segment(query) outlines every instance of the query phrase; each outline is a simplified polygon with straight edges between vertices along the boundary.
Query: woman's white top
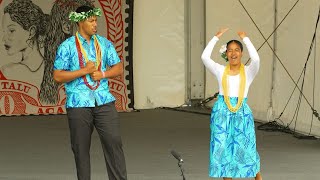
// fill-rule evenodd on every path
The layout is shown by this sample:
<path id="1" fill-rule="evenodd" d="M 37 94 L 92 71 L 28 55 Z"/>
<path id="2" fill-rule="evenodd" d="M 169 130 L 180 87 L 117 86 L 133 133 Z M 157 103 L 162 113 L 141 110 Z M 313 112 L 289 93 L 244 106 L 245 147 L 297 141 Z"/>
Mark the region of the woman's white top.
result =
<path id="1" fill-rule="evenodd" d="M 204 50 L 202 54 L 201 58 L 206 68 L 214 75 L 215 75 L 218 81 L 219 87 L 219 94 L 221 95 L 225 95 L 223 94 L 222 83 L 222 77 L 224 72 L 225 66 L 217 63 L 211 59 L 212 50 L 219 39 L 218 37 L 214 36 L 210 41 Z M 260 61 L 259 55 L 258 54 L 255 48 L 248 37 L 243 37 L 243 41 L 246 46 L 248 50 L 251 61 L 250 65 L 245 66 L 246 82 L 244 97 L 247 97 L 248 91 L 251 84 L 259 69 Z M 237 75 L 228 75 L 229 97 L 238 97 L 239 86 L 240 80 L 240 76 L 239 74 Z"/>

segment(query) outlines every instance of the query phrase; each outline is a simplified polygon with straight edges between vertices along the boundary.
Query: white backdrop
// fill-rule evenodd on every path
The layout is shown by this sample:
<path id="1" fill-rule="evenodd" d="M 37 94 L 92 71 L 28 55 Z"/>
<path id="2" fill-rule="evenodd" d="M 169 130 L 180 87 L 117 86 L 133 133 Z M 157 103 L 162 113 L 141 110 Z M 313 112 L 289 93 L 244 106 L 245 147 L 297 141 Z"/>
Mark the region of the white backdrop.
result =
<path id="1" fill-rule="evenodd" d="M 320 4 L 320 0 L 310 0 L 308 1 L 300 1 L 287 19 L 280 27 L 278 33 L 278 54 L 281 59 L 292 76 L 297 82 L 306 61 L 312 38 L 314 34 Z M 319 36 L 319 25 L 318 25 L 316 42 L 307 65 L 304 89 L 304 94 L 309 102 L 314 105 L 316 110 L 320 111 L 319 94 L 320 91 L 319 86 L 320 85 L 319 72 L 316 68 L 314 79 L 314 67 L 319 67 L 320 58 L 319 57 L 320 53 L 319 44 L 320 41 Z M 277 60 L 275 79 L 275 89 L 273 97 L 276 100 L 274 106 L 275 114 L 278 115 L 282 110 L 286 102 L 294 87 L 294 85 Z M 303 98 L 301 105 L 298 118 L 297 119 L 297 130 L 304 132 L 309 133 L 313 119 L 313 127 L 311 133 L 313 134 L 320 135 L 320 121 L 319 121 L 313 117 L 311 110 L 309 106 Z M 299 94 L 297 90 L 283 115 L 285 123 L 290 123 L 292 119 L 297 103 Z M 284 3 L 283 1 L 279 1 L 279 16 L 281 19 L 295 1 L 288 1 L 288 3 Z M 313 102 L 313 88 L 315 93 L 315 98 Z M 294 122 L 289 126 L 294 129 Z"/>
<path id="2" fill-rule="evenodd" d="M 136 0 L 134 6 L 134 33 L 133 38 L 134 64 L 134 86 L 135 108 L 139 109 L 152 108 L 162 106 L 171 106 L 173 107 L 181 105 L 185 102 L 185 97 L 186 79 L 185 72 L 185 57 L 184 14 L 184 0 Z"/>

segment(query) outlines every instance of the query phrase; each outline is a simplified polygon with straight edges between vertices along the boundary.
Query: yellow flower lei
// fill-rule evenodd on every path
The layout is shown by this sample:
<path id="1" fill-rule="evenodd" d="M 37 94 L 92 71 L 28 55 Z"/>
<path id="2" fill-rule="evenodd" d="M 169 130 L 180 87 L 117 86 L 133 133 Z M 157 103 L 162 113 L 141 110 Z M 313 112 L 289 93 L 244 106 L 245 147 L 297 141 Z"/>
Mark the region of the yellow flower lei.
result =
<path id="1" fill-rule="evenodd" d="M 94 44 L 96 52 L 96 61 L 95 65 L 98 70 L 98 68 L 101 62 L 101 51 L 100 46 L 97 39 L 95 35 L 94 36 Z M 80 47 L 81 53 L 82 53 L 86 63 L 89 61 L 85 50 L 83 48 L 82 43 L 79 43 Z M 79 42 L 81 42 L 79 38 L 79 34 L 80 33 L 76 32 L 76 37 L 78 41 Z"/>
<path id="2" fill-rule="evenodd" d="M 228 64 L 225 68 L 224 73 L 222 79 L 222 85 L 224 96 L 224 100 L 229 110 L 234 113 L 237 112 L 242 105 L 243 99 L 244 99 L 244 95 L 246 83 L 246 77 L 245 73 L 244 64 L 241 63 L 240 68 L 240 80 L 238 96 L 238 101 L 236 106 L 234 107 L 232 106 L 230 102 L 229 91 L 228 80 L 228 76 L 230 72 L 230 64 Z"/>

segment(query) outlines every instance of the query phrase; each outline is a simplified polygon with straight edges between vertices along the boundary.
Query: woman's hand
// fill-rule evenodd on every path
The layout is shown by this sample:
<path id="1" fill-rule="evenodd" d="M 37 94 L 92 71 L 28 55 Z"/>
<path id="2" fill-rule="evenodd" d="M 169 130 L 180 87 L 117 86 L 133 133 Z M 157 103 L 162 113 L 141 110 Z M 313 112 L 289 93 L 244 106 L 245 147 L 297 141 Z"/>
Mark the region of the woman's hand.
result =
<path id="1" fill-rule="evenodd" d="M 219 38 L 230 28 L 223 28 L 221 29 L 217 32 L 215 36 Z"/>
<path id="2" fill-rule="evenodd" d="M 239 31 L 238 34 L 241 39 L 244 39 L 242 38 L 246 37 L 246 33 L 242 31 Z"/>

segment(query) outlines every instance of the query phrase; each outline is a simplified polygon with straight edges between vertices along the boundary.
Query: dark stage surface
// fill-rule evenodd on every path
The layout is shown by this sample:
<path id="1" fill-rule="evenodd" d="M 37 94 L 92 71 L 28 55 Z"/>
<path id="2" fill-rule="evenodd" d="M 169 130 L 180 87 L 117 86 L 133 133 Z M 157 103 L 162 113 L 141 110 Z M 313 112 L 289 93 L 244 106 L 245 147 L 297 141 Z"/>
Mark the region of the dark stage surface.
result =
<path id="1" fill-rule="evenodd" d="M 120 113 L 122 135 L 127 164 L 128 180 L 182 180 L 177 161 L 169 152 L 173 149 L 180 153 L 185 162 L 183 166 L 187 180 L 209 180 L 208 173 L 209 129 L 209 115 L 191 113 L 160 109 L 144 110 L 140 112 Z M 65 115 L 45 116 L 0 117 L 0 180 L 76 180 L 75 166 L 70 146 L 67 119 Z M 264 180 L 295 180 L 320 179 L 320 140 L 304 140 L 296 139 L 292 135 L 278 132 L 268 132 L 256 130 L 258 150 L 261 158 L 261 170 Z M 92 180 L 100 180 L 107 179 L 102 151 L 97 134 L 94 132 L 92 139 L 91 156 Z"/>

